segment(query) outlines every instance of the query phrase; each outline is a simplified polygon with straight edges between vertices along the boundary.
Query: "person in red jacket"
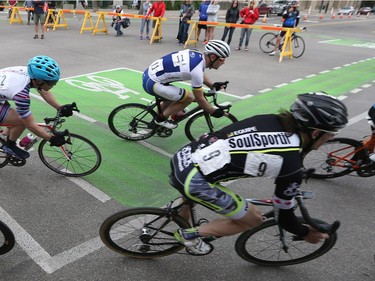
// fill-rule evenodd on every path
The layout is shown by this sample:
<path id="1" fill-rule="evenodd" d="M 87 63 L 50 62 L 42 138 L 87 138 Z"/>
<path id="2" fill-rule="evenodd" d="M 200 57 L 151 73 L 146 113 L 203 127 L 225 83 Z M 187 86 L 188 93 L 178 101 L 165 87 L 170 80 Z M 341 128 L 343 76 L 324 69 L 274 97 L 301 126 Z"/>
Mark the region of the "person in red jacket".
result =
<path id="1" fill-rule="evenodd" d="M 157 1 L 153 3 L 147 14 L 147 16 L 150 16 L 153 12 L 153 17 L 157 17 L 162 18 L 164 15 L 166 8 L 166 6 L 163 0 L 157 0 Z M 152 27 L 155 28 L 156 22 L 156 20 L 153 20 L 153 22 Z M 159 32 L 158 29 L 155 35 L 155 36 L 159 36 Z"/>
<path id="2" fill-rule="evenodd" d="M 240 12 L 240 17 L 243 18 L 241 24 L 246 24 L 250 25 L 255 23 L 259 18 L 259 12 L 257 7 L 255 7 L 255 3 L 253 0 L 249 3 L 249 7 L 244 7 Z M 250 37 L 252 30 L 252 28 L 242 28 L 238 47 L 234 50 L 241 50 L 242 44 L 245 36 L 246 34 L 245 46 L 244 50 L 248 52 L 248 46 Z"/>

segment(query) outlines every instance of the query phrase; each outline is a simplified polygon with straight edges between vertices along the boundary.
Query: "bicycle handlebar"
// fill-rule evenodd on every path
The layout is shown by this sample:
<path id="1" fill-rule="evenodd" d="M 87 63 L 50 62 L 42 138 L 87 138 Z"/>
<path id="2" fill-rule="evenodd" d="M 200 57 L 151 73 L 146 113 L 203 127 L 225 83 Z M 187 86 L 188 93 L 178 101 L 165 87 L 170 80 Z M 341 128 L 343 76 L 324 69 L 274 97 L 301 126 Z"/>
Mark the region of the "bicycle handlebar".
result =
<path id="1" fill-rule="evenodd" d="M 52 118 L 47 118 L 49 117 L 44 118 L 45 123 L 48 124 L 52 122 L 53 123 L 52 125 L 51 132 L 56 136 L 69 136 L 69 130 L 65 129 L 64 131 L 57 131 L 56 128 L 59 125 L 65 122 L 65 119 L 62 119 L 60 115 L 60 110 L 57 110 L 56 116 Z M 79 112 L 79 110 L 76 103 L 74 102 L 70 105 L 72 105 L 72 110 L 78 112 Z"/>
<path id="2" fill-rule="evenodd" d="M 222 110 L 226 110 L 230 108 L 232 105 L 233 104 L 229 104 L 221 105 L 217 103 L 217 91 L 221 90 L 221 89 L 225 90 L 226 89 L 229 82 L 230 81 L 227 81 L 223 82 L 217 82 L 213 83 L 212 88 L 212 89 L 206 92 L 205 95 L 207 97 L 213 97 L 213 102 L 215 106 Z"/>
<path id="3" fill-rule="evenodd" d="M 336 220 L 331 224 L 326 224 L 318 223 L 311 218 L 308 212 L 306 207 L 305 207 L 302 193 L 298 195 L 295 198 L 300 208 L 302 216 L 306 220 L 307 224 L 308 224 L 320 232 L 329 234 L 335 232 L 340 226 L 340 221 Z"/>

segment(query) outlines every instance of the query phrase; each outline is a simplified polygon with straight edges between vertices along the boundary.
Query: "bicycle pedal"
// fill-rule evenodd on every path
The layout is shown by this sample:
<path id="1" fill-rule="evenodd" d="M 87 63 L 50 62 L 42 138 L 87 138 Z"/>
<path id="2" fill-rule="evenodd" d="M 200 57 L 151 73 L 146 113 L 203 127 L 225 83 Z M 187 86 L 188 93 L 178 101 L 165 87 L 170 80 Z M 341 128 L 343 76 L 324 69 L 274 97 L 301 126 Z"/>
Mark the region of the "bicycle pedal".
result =
<path id="1" fill-rule="evenodd" d="M 162 127 L 159 127 L 156 132 L 156 134 L 160 137 L 164 138 L 168 137 L 172 135 L 173 131 L 174 130 Z"/>
<path id="2" fill-rule="evenodd" d="M 26 164 L 26 160 L 24 159 L 14 158 L 16 157 L 10 156 L 9 158 L 9 162 L 8 162 L 10 165 L 19 167 L 20 166 L 24 166 Z"/>

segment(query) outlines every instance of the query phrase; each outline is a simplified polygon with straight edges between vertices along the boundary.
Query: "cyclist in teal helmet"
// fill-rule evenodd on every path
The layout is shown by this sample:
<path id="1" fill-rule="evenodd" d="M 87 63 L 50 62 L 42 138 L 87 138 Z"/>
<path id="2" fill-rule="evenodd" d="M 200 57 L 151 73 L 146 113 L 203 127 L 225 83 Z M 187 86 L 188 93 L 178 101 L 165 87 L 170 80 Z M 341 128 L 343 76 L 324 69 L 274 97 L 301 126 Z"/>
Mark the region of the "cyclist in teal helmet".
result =
<path id="1" fill-rule="evenodd" d="M 6 142 L 2 148 L 5 152 L 18 159 L 24 159 L 29 157 L 29 153 L 16 146 L 17 139 L 21 136 L 25 129 L 30 131 L 40 137 L 50 141 L 51 146 L 60 146 L 66 142 L 63 136 L 52 136 L 37 125 L 30 109 L 30 91 L 33 87 L 49 105 L 60 111 L 60 115 L 68 117 L 72 115 L 73 106 L 69 104 L 61 106 L 49 90 L 57 83 L 60 78 L 60 69 L 56 61 L 49 57 L 40 55 L 30 59 L 27 66 L 17 66 L 0 69 L 0 75 L 1 79 L 0 88 L 0 122 L 12 125 L 6 133 L 8 136 Z M 15 101 L 15 108 L 10 107 L 9 100 Z"/>

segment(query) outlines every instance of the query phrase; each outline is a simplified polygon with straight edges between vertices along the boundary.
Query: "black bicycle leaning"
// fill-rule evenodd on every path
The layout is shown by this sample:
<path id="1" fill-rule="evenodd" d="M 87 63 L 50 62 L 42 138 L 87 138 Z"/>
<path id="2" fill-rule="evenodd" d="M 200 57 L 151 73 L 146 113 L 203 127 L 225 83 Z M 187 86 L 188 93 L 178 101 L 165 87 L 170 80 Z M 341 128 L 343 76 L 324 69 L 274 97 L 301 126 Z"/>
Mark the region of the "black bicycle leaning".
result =
<path id="1" fill-rule="evenodd" d="M 208 221 L 204 219 L 199 219 L 194 210 L 194 204 L 190 201 L 182 201 L 180 197 L 163 208 L 144 207 L 127 209 L 119 212 L 107 218 L 100 227 L 100 238 L 109 249 L 126 256 L 137 258 L 153 258 L 165 256 L 176 253 L 186 247 L 174 239 L 174 232 L 180 228 L 196 227 Z M 235 249 L 238 255 L 245 260 L 252 263 L 265 266 L 285 266 L 297 264 L 312 260 L 326 253 L 334 246 L 337 239 L 336 231 L 341 224 L 337 221 L 331 224 L 310 217 L 304 204 L 304 199 L 314 198 L 311 192 L 302 192 L 295 198 L 303 216 L 297 219 L 302 223 L 310 225 L 319 231 L 329 234 L 329 238 L 317 244 L 312 244 L 293 234 L 287 232 L 280 227 L 274 218 L 273 208 L 264 214 L 264 223 L 250 230 L 243 232 L 237 239 L 235 243 Z M 186 203 L 190 206 L 192 225 L 178 214 Z M 272 200 L 246 199 L 250 203 L 260 206 L 273 207 Z M 211 242 L 215 239 L 209 236 L 202 239 L 211 246 L 211 251 L 207 254 L 211 253 L 214 248 Z M 187 253 L 191 255 L 198 255 L 191 252 L 186 248 Z"/>
<path id="2" fill-rule="evenodd" d="M 15 237 L 13 233 L 9 227 L 3 222 L 0 219 L 0 255 L 2 255 L 10 251 L 11 251 L 15 244 Z"/>
<path id="3" fill-rule="evenodd" d="M 267 32 L 269 33 L 266 33 L 260 38 L 259 42 L 259 46 L 261 50 L 265 53 L 270 53 L 274 51 L 275 46 L 278 33 L 277 33 Z M 302 56 L 304 54 L 305 48 L 305 44 L 304 39 L 300 36 L 293 32 L 291 41 L 292 47 L 292 55 L 294 58 L 298 58 Z M 281 41 L 279 47 L 279 51 L 281 51 L 284 44 L 284 42 L 285 36 L 284 36 Z M 305 27 L 301 29 L 305 32 L 306 28 L 307 27 Z"/>
<path id="4" fill-rule="evenodd" d="M 146 139 L 151 137 L 155 134 L 160 137 L 168 137 L 173 134 L 173 129 L 169 129 L 155 124 L 153 121 L 157 116 L 157 111 L 160 111 L 160 103 L 164 100 L 160 98 L 156 98 L 152 102 L 147 105 L 135 103 L 131 103 L 120 105 L 111 112 L 108 119 L 108 123 L 109 127 L 114 134 L 119 137 L 128 140 L 137 141 Z M 228 112 L 232 105 L 228 103 L 217 104 L 217 91 L 214 89 L 205 93 L 205 98 L 211 98 L 211 102 L 217 107 L 225 111 L 227 114 L 220 118 L 214 118 L 198 106 L 188 110 L 182 115 L 173 121 L 178 124 L 184 120 L 188 119 L 185 126 L 185 134 L 189 140 L 193 140 L 208 132 L 216 131 L 238 120 L 233 114 Z M 225 89 L 229 81 L 224 82 L 217 82 L 219 86 Z"/>

